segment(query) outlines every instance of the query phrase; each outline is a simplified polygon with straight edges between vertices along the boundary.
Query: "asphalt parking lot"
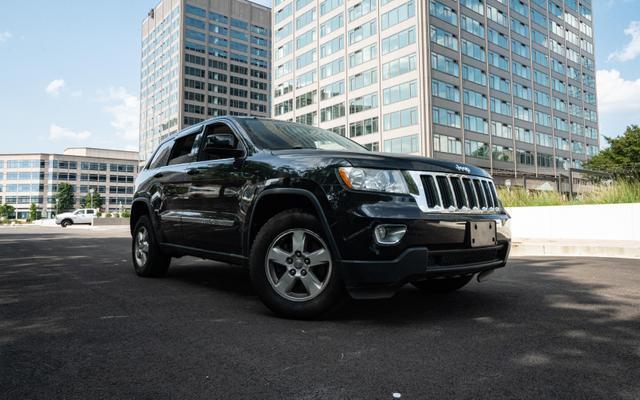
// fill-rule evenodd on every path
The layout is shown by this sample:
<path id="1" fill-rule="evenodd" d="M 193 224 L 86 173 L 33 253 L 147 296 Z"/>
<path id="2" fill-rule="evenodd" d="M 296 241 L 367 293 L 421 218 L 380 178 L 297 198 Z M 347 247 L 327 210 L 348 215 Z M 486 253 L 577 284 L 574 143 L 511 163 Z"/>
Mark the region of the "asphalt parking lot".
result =
<path id="1" fill-rule="evenodd" d="M 408 286 L 391 300 L 351 302 L 329 321 L 293 321 L 276 318 L 261 304 L 250 288 L 247 272 L 240 268 L 186 257 L 174 262 L 166 279 L 145 279 L 134 276 L 129 258 L 130 241 L 126 231 L 32 227 L 0 228 L 0 399 L 178 399 L 391 399 L 400 395 L 402 399 L 487 398 L 640 399 L 640 261 L 602 258 L 515 258 L 487 282 L 471 284 L 459 292 L 444 296 L 426 295 Z"/>

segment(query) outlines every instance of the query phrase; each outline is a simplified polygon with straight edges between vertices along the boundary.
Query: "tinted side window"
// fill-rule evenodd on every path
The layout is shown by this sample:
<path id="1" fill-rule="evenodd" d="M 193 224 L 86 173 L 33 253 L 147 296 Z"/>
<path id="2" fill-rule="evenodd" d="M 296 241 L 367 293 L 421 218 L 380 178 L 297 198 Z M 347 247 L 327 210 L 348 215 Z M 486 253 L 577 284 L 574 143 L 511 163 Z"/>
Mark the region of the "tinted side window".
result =
<path id="1" fill-rule="evenodd" d="M 169 141 L 162 146 L 155 154 L 154 158 L 152 160 L 149 165 L 149 169 L 153 169 L 158 168 L 164 166 L 167 162 L 173 145 L 173 141 Z"/>
<path id="2" fill-rule="evenodd" d="M 168 164 L 170 165 L 184 163 L 189 162 L 194 160 L 194 156 L 192 152 L 197 133 L 192 133 L 194 134 L 187 135 L 177 139 L 176 140 L 170 155 Z"/>

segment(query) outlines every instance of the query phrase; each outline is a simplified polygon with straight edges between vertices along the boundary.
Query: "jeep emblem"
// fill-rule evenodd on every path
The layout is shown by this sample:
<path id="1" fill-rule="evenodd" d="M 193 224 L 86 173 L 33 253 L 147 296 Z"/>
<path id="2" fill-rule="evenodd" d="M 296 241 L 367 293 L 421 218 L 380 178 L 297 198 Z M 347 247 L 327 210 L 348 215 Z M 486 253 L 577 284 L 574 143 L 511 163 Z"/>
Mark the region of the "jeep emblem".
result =
<path id="1" fill-rule="evenodd" d="M 472 172 L 471 171 L 469 167 L 463 166 L 456 164 L 455 168 L 459 171 L 464 172 L 468 174 Z"/>

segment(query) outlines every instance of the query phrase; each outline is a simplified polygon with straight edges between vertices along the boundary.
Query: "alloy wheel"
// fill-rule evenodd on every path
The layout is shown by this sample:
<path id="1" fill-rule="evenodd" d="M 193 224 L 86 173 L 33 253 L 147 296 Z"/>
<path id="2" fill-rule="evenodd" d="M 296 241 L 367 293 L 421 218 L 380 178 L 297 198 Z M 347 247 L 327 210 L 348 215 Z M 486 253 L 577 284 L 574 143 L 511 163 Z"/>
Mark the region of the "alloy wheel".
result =
<path id="1" fill-rule="evenodd" d="M 135 258 L 137 263 L 139 267 L 143 267 L 146 263 L 148 259 L 149 253 L 149 235 L 147 230 L 143 225 L 138 231 L 135 241 Z"/>
<path id="2" fill-rule="evenodd" d="M 268 248 L 265 264 L 266 274 L 269 282 L 275 291 L 282 297 L 288 300 L 300 302 L 308 301 L 318 296 L 327 286 L 331 277 L 332 263 L 331 254 L 327 246 L 320 236 L 311 231 L 304 229 L 290 229 L 278 235 Z"/>

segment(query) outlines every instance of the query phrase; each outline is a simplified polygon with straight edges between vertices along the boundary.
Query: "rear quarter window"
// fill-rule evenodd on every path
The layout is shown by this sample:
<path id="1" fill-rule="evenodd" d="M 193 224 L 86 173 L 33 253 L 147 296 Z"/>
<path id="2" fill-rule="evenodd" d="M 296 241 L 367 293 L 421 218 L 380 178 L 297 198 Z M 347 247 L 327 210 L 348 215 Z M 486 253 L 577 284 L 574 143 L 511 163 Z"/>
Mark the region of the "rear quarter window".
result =
<path id="1" fill-rule="evenodd" d="M 161 167 L 166 165 L 173 146 L 174 141 L 169 141 L 161 146 L 156 152 L 154 156 L 149 165 L 149 169 L 153 169 Z"/>

